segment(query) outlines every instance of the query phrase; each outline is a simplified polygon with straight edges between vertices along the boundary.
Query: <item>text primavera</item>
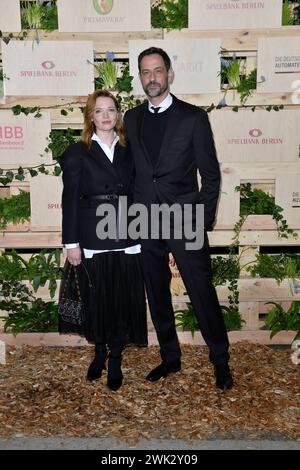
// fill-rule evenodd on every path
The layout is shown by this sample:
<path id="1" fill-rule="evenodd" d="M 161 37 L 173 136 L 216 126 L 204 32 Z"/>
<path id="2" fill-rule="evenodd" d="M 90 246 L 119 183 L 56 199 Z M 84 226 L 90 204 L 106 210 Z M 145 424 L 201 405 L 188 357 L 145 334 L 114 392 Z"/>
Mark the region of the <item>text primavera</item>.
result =
<path id="1" fill-rule="evenodd" d="M 108 17 L 84 17 L 84 23 L 122 23 L 125 21 L 125 17 L 114 17 L 110 16 Z"/>

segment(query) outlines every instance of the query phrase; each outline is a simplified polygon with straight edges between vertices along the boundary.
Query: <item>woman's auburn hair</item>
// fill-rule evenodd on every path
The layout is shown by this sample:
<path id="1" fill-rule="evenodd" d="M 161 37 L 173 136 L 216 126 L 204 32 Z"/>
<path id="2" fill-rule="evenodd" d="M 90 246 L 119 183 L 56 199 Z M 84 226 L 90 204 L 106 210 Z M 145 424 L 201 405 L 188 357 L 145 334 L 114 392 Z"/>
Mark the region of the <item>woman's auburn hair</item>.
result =
<path id="1" fill-rule="evenodd" d="M 119 141 L 120 145 L 125 146 L 126 142 L 125 130 L 124 126 L 121 112 L 121 108 L 117 100 L 114 95 L 107 90 L 101 89 L 102 90 L 97 90 L 92 93 L 88 97 L 84 111 L 84 127 L 81 136 L 82 141 L 90 148 L 92 140 L 92 136 L 96 131 L 96 127 L 92 119 L 92 118 L 96 104 L 96 100 L 100 97 L 111 98 L 113 101 L 118 113 L 116 124 L 114 129 L 116 133 L 119 137 Z"/>

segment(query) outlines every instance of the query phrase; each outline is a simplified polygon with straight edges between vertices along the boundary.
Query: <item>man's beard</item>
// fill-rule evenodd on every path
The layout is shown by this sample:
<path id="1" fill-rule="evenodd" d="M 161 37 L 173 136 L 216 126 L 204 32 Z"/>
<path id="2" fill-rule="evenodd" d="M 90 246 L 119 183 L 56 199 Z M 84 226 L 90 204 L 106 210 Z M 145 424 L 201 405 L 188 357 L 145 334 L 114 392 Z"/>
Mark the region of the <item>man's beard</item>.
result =
<path id="1" fill-rule="evenodd" d="M 152 82 L 147 85 L 148 86 L 143 86 L 144 91 L 147 96 L 152 97 L 156 97 L 160 96 L 167 90 L 169 85 L 168 80 L 166 80 L 164 84 L 160 85 L 160 84 L 156 82 Z M 150 90 L 147 88 L 152 85 L 156 85 L 157 87 L 156 89 Z"/>

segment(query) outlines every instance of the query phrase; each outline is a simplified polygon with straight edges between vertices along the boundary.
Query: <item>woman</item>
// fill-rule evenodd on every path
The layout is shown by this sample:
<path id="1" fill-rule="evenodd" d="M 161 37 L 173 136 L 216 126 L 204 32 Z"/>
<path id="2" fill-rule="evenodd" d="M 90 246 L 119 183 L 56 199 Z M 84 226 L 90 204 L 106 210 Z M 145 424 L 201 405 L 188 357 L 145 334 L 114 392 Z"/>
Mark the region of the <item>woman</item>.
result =
<path id="1" fill-rule="evenodd" d="M 121 354 L 125 344 L 147 345 L 147 337 L 145 296 L 139 257 L 140 245 L 129 239 L 118 239 L 118 226 L 107 240 L 95 233 L 99 219 L 95 212 L 104 203 L 115 209 L 117 227 L 120 213 L 119 196 L 124 196 L 128 194 L 133 174 L 133 163 L 126 142 L 120 108 L 114 96 L 106 90 L 97 90 L 89 96 L 84 113 L 84 127 L 81 141 L 69 146 L 60 159 L 60 163 L 63 171 L 62 224 L 62 241 L 67 250 L 67 260 L 72 266 L 77 266 L 81 295 L 84 303 L 86 320 L 80 333 L 90 342 L 95 343 L 95 356 L 88 369 L 87 380 L 92 381 L 100 377 L 108 358 L 108 367 L 107 384 L 110 389 L 117 390 L 122 384 L 123 376 L 121 368 Z M 60 321 L 59 332 L 68 332 L 71 330 Z"/>

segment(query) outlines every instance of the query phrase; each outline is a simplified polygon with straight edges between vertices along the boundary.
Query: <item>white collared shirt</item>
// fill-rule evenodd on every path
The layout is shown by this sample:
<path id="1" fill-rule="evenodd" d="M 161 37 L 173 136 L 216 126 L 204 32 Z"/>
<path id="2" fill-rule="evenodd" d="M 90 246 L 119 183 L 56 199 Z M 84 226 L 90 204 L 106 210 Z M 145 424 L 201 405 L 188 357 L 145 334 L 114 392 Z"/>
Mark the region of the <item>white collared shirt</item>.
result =
<path id="1" fill-rule="evenodd" d="M 152 113 L 154 113 L 154 110 L 152 109 L 152 105 L 154 108 L 158 107 L 160 108 L 158 112 L 159 113 L 161 113 L 165 111 L 171 106 L 173 102 L 173 98 L 171 94 L 169 93 L 165 99 L 157 106 L 155 106 L 150 102 L 152 101 L 148 101 L 148 110 Z"/>
<path id="2" fill-rule="evenodd" d="M 94 254 L 98 253 L 102 253 L 112 251 L 123 251 L 127 254 L 136 254 L 141 252 L 141 244 L 136 244 L 136 245 L 129 247 L 121 249 L 105 250 L 94 250 L 83 248 L 85 258 L 92 258 Z M 97 142 L 111 162 L 112 164 L 113 162 L 115 146 L 119 140 L 119 136 L 115 133 L 115 138 L 111 146 L 111 147 L 103 142 L 95 132 L 91 139 Z M 65 248 L 68 249 L 79 247 L 79 243 L 73 243 L 69 244 L 65 244 Z"/>
<path id="3" fill-rule="evenodd" d="M 111 162 L 112 164 L 113 162 L 114 153 L 115 147 L 116 145 L 119 140 L 119 137 L 116 133 L 115 136 L 114 140 L 112 143 L 111 147 L 102 141 L 100 137 L 95 133 L 94 133 L 91 139 L 97 142 L 100 146 L 104 152 Z"/>

